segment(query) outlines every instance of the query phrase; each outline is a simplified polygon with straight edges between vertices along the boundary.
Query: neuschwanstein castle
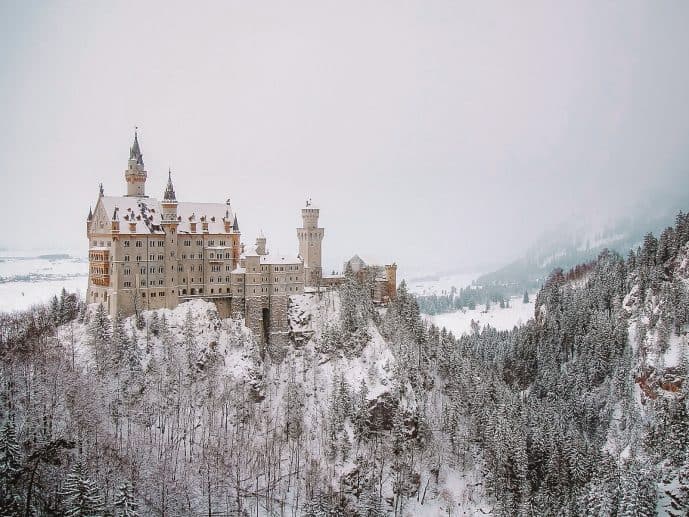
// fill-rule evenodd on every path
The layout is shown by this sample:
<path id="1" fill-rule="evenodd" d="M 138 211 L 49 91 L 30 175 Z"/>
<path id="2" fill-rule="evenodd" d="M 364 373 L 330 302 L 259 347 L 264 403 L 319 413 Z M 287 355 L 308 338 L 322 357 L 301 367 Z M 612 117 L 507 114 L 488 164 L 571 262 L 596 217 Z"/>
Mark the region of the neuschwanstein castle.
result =
<path id="1" fill-rule="evenodd" d="M 106 196 L 101 185 L 96 208 L 88 213 L 89 265 L 88 303 L 104 303 L 112 316 L 120 312 L 126 316 L 143 309 L 173 308 L 188 299 L 201 298 L 213 301 L 222 317 L 241 314 L 259 342 L 279 341 L 289 333 L 287 313 L 290 296 L 309 290 L 338 286 L 342 281 L 343 275 L 322 275 L 321 246 L 325 230 L 318 227 L 319 210 L 308 203 L 301 211 L 303 225 L 297 231 L 300 252 L 295 257 L 267 253 L 265 236 L 259 236 L 252 247 L 241 243 L 237 216 L 230 203 L 202 203 L 178 201 L 170 172 L 162 201 L 146 196 L 147 174 L 136 132 L 125 174 L 127 190 L 126 196 Z M 396 295 L 396 264 L 389 264 L 383 267 L 366 264 L 356 256 L 344 266 L 359 276 L 371 274 L 373 299 L 382 304 Z"/>

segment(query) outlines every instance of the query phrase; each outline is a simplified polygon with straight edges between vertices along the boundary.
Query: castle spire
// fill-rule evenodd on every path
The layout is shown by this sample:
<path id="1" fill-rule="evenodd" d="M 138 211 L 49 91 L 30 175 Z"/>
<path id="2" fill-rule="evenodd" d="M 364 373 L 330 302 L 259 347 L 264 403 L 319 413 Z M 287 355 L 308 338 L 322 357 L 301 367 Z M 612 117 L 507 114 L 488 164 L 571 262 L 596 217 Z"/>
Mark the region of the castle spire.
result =
<path id="1" fill-rule="evenodd" d="M 164 193 L 164 200 L 169 201 L 176 201 L 176 197 L 173 185 L 171 178 L 171 171 L 169 168 L 168 175 L 168 180 L 166 189 Z"/>
<path id="2" fill-rule="evenodd" d="M 235 212 L 232 228 L 234 232 L 239 232 L 239 228 L 236 214 Z"/>
<path id="3" fill-rule="evenodd" d="M 99 188 L 99 197 L 103 197 L 104 195 L 104 190 L 103 185 L 104 184 L 100 183 Z"/>
<path id="4" fill-rule="evenodd" d="M 143 157 L 138 139 L 138 126 L 135 130 L 134 141 L 130 149 L 130 154 L 128 162 L 128 167 L 125 173 L 125 177 L 127 184 L 127 196 L 134 197 L 146 197 L 145 192 L 145 185 L 147 177 L 147 172 L 145 171 Z"/>
<path id="5" fill-rule="evenodd" d="M 93 217 L 92 210 L 90 206 L 89 211 L 87 218 L 87 221 L 91 221 Z"/>
<path id="6" fill-rule="evenodd" d="M 143 160 L 143 156 L 141 152 L 140 147 L 138 140 L 138 126 L 135 130 L 135 135 L 133 144 L 130 149 L 130 155 L 129 159 L 135 161 L 135 163 L 139 165 L 144 166 Z"/>

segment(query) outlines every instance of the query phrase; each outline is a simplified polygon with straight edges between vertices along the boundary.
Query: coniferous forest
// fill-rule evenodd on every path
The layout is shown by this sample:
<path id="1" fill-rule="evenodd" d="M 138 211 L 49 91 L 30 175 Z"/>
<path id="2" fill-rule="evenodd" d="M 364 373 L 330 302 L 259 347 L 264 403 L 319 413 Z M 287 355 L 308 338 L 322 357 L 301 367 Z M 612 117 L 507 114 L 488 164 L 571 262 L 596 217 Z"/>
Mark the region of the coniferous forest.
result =
<path id="1" fill-rule="evenodd" d="M 604 250 L 595 261 L 567 271 L 553 270 L 537 295 L 533 320 L 508 332 L 487 327 L 459 337 L 428 324 L 403 282 L 397 297 L 386 309 L 373 306 L 366 286 L 349 277 L 340 290 L 297 300 L 290 309 L 292 328 L 310 328 L 286 348 L 258 346 L 240 320 L 220 319 L 210 303 L 191 302 L 171 311 L 143 312 L 130 318 L 109 318 L 102 306 L 86 306 L 68 292 L 49 305 L 0 317 L 0 515 L 164 515 L 455 515 L 686 515 L 689 510 L 689 418 L 687 400 L 689 297 L 689 216 L 679 213 L 675 224 L 624 257 Z"/>

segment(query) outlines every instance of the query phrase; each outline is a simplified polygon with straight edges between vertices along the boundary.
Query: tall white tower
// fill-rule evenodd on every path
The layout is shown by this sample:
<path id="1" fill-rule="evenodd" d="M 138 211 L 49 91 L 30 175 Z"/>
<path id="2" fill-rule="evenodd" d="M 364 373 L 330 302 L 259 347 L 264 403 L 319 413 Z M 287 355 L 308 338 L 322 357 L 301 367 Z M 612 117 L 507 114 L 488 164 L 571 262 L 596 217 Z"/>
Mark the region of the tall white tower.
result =
<path id="1" fill-rule="evenodd" d="M 127 184 L 127 196 L 134 197 L 145 197 L 145 185 L 147 177 L 147 173 L 144 168 L 143 156 L 140 149 L 137 132 L 135 131 L 134 143 L 130 149 L 130 155 L 128 163 L 128 168 L 125 172 L 125 177 Z"/>
<path id="2" fill-rule="evenodd" d="M 310 199 L 302 210 L 303 227 L 297 228 L 297 232 L 299 241 L 299 255 L 303 259 L 305 278 L 305 285 L 311 287 L 319 285 L 322 274 L 321 259 L 321 247 L 324 234 L 324 229 L 318 227 L 319 209 L 312 206 Z"/>

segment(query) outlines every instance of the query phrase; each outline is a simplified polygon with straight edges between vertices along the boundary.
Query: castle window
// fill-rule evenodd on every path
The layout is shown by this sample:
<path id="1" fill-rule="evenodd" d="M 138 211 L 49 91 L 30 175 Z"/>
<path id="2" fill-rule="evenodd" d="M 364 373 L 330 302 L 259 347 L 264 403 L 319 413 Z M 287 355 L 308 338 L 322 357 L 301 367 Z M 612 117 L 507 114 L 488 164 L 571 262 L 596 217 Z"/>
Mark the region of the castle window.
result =
<path id="1" fill-rule="evenodd" d="M 208 246 L 213 246 L 215 245 L 215 241 L 214 240 L 210 240 L 208 244 L 210 245 Z"/>
<path id="2" fill-rule="evenodd" d="M 144 298 L 146 297 L 146 293 L 144 291 L 142 294 L 143 299 Z"/>
<path id="3" fill-rule="evenodd" d="M 203 244 L 202 240 L 197 240 L 196 243 L 197 246 L 202 246 Z"/>
<path id="4" fill-rule="evenodd" d="M 213 277 L 210 277 L 210 282 L 213 283 L 214 281 Z"/>
<path id="5" fill-rule="evenodd" d="M 214 258 L 214 252 L 213 254 L 211 251 L 210 256 L 211 259 Z"/>
<path id="6" fill-rule="evenodd" d="M 211 289 L 211 294 L 214 294 L 214 289 Z"/>
<path id="7" fill-rule="evenodd" d="M 187 293 L 186 289 L 183 289 L 182 291 L 182 295 L 186 295 Z"/>
<path id="8" fill-rule="evenodd" d="M 129 275 L 131 272 L 130 268 L 125 268 L 124 270 L 124 274 L 127 275 Z"/>
<path id="9" fill-rule="evenodd" d="M 123 283 L 124 287 L 131 287 L 131 283 L 130 281 L 126 281 Z"/>
<path id="10" fill-rule="evenodd" d="M 159 285 L 163 285 L 163 280 L 162 279 L 158 281 Z"/>
<path id="11" fill-rule="evenodd" d="M 130 245 L 130 241 L 124 241 L 123 244 L 124 247 L 129 247 Z"/>
<path id="12" fill-rule="evenodd" d="M 152 273 L 156 272 L 155 271 L 155 268 L 151 267 L 150 269 L 149 267 L 149 272 Z"/>
<path id="13" fill-rule="evenodd" d="M 165 292 L 163 291 L 158 293 L 160 297 L 164 297 L 165 296 Z"/>
<path id="14" fill-rule="evenodd" d="M 164 260 L 164 255 L 158 255 L 158 260 Z"/>
<path id="15" fill-rule="evenodd" d="M 136 247 L 142 247 L 142 241 L 138 240 L 137 240 L 135 244 Z"/>
<path id="16" fill-rule="evenodd" d="M 185 240 L 184 242 L 184 246 L 191 246 L 191 241 L 189 240 Z"/>
<path id="17" fill-rule="evenodd" d="M 203 294 L 203 288 L 200 288 L 199 290 L 199 294 Z"/>
<path id="18" fill-rule="evenodd" d="M 150 296 L 151 298 L 156 297 L 156 293 L 155 292 L 151 292 L 153 293 L 150 293 Z"/>
<path id="19" fill-rule="evenodd" d="M 141 261 L 141 256 L 139 255 L 136 256 L 136 260 L 137 262 Z"/>
<path id="20" fill-rule="evenodd" d="M 124 257 L 124 261 L 127 262 L 131 259 L 130 258 L 129 255 L 125 255 Z"/>
<path id="21" fill-rule="evenodd" d="M 158 242 L 158 246 L 161 247 L 165 246 L 164 245 L 164 240 L 163 242 L 162 240 Z"/>
<path id="22" fill-rule="evenodd" d="M 187 258 L 187 255 L 185 254 L 183 254 L 182 257 L 183 260 Z"/>
<path id="23" fill-rule="evenodd" d="M 159 273 L 163 273 L 163 267 L 159 267 L 158 270 Z"/>
<path id="24" fill-rule="evenodd" d="M 142 275 L 146 273 L 146 269 L 144 268 L 140 268 L 140 272 Z"/>
<path id="25" fill-rule="evenodd" d="M 143 287 L 145 287 L 146 283 L 145 285 L 145 280 L 141 280 L 140 282 L 140 286 Z"/>

